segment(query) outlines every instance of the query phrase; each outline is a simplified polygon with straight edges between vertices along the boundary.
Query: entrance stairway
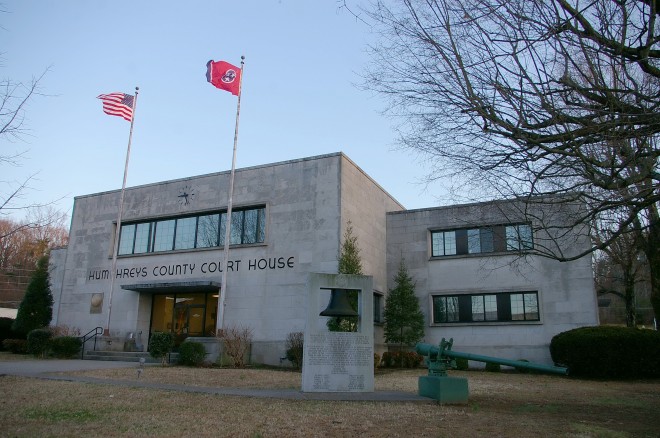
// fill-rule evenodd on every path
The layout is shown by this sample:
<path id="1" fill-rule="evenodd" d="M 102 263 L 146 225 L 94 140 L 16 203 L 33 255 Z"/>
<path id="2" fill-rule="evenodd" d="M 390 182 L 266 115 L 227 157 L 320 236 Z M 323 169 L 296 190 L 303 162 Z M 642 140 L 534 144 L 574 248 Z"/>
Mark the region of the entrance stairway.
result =
<path id="1" fill-rule="evenodd" d="M 160 360 L 154 358 L 147 352 L 134 352 L 112 351 L 100 351 L 86 350 L 82 358 L 86 360 L 111 361 L 115 361 L 134 362 L 139 363 L 141 358 L 143 358 L 145 363 L 160 363 Z M 175 364 L 178 362 L 178 353 L 170 353 L 168 356 L 168 363 Z"/>

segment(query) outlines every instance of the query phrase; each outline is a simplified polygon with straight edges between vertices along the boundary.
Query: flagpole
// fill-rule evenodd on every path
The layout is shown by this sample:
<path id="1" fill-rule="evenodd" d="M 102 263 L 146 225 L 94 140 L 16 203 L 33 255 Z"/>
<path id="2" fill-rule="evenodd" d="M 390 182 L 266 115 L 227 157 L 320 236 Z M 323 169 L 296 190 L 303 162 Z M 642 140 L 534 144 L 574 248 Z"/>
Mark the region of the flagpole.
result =
<path id="1" fill-rule="evenodd" d="M 117 224 L 115 234 L 113 247 L 112 268 L 110 275 L 110 289 L 108 299 L 108 312 L 104 332 L 104 336 L 110 336 L 110 321 L 112 309 L 112 301 L 114 285 L 116 274 L 117 256 L 123 210 L 124 198 L 130 154 L 131 145 L 138 95 L 139 87 L 135 87 L 135 93 L 128 143 L 126 155 L 125 164 L 122 187 L 120 197 L 118 212 Z"/>
<path id="2" fill-rule="evenodd" d="M 224 312 L 226 304 L 226 295 L 227 273 L 230 237 L 231 235 L 231 221 L 233 198 L 235 169 L 237 148 L 237 144 L 239 125 L 240 107 L 242 91 L 242 83 L 244 72 L 244 62 L 245 56 L 241 56 L 241 71 L 239 83 L 239 87 L 234 139 L 232 164 L 230 176 L 230 181 L 228 201 L 225 229 L 225 235 L 223 253 L 224 251 L 222 274 L 220 296 L 219 295 L 216 323 L 216 334 L 221 335 L 224 328 Z"/>

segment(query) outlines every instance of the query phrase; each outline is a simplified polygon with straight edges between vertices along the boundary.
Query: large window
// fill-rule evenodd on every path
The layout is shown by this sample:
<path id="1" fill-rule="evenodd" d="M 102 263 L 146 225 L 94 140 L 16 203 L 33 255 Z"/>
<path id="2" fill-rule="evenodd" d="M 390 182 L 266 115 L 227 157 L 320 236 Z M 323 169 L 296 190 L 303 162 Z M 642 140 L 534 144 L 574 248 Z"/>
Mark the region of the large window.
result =
<path id="1" fill-rule="evenodd" d="M 225 238 L 226 212 L 219 212 L 210 214 L 177 218 L 170 218 L 147 222 L 123 224 L 121 230 L 118 255 L 123 255 L 223 246 Z M 254 208 L 232 211 L 232 223 L 230 233 L 230 245 L 263 243 L 265 239 L 265 207 Z"/>
<path id="2" fill-rule="evenodd" d="M 534 291 L 529 292 L 476 294 L 450 295 L 438 295 L 432 296 L 433 310 L 433 323 L 499 322 L 514 321 L 540 321 L 538 301 L 538 293 Z"/>
<path id="3" fill-rule="evenodd" d="M 527 224 L 514 224 L 465 229 L 431 231 L 431 247 L 432 257 L 473 254 L 510 251 L 524 251 L 533 249 L 532 227 Z"/>

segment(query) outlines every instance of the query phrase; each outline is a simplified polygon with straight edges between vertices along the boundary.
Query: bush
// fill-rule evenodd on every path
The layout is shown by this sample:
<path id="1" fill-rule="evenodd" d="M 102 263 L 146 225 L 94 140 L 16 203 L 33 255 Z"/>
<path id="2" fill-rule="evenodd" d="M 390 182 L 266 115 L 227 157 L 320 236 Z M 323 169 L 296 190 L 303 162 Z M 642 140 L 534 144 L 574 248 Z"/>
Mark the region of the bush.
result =
<path id="1" fill-rule="evenodd" d="M 383 352 L 382 361 L 382 365 L 385 367 L 408 368 L 414 368 L 419 366 L 423 358 L 424 357 L 415 352 L 398 352 L 400 351 L 390 352 Z"/>
<path id="2" fill-rule="evenodd" d="M 4 348 L 14 354 L 27 354 L 27 340 L 23 339 L 5 339 L 2 343 Z"/>
<path id="3" fill-rule="evenodd" d="M 174 338 L 172 333 L 166 332 L 156 332 L 151 335 L 149 343 L 149 352 L 152 357 L 161 360 L 161 364 L 165 367 L 167 360 L 167 355 L 171 352 L 174 345 Z"/>
<path id="4" fill-rule="evenodd" d="M 381 357 L 378 353 L 374 353 L 374 371 L 380 366 L 381 358 Z"/>
<path id="5" fill-rule="evenodd" d="M 180 345 L 179 350 L 179 363 L 183 365 L 192 366 L 201 366 L 203 363 L 206 356 L 206 351 L 204 346 L 202 343 L 190 341 L 185 341 Z"/>
<path id="6" fill-rule="evenodd" d="M 231 326 L 224 329 L 221 334 L 225 354 L 230 357 L 235 368 L 241 368 L 245 366 L 246 360 L 252 340 L 253 330 L 247 327 L 237 326 Z"/>
<path id="7" fill-rule="evenodd" d="M 45 357 L 49 349 L 50 345 L 50 341 L 52 337 L 50 330 L 46 329 L 34 329 L 29 332 L 27 336 L 27 351 L 28 353 L 38 357 Z"/>
<path id="8" fill-rule="evenodd" d="M 492 372 L 500 372 L 501 370 L 501 365 L 496 363 L 486 362 L 485 365 L 485 371 Z"/>
<path id="9" fill-rule="evenodd" d="M 293 365 L 296 369 L 300 369 L 302 366 L 304 346 L 304 336 L 303 332 L 290 332 L 287 336 L 285 347 L 286 347 L 286 357 Z"/>
<path id="10" fill-rule="evenodd" d="M 82 346 L 82 341 L 80 338 L 71 336 L 59 336 L 51 339 L 50 344 L 50 348 L 54 356 L 60 358 L 71 358 L 79 354 Z"/>
<path id="11" fill-rule="evenodd" d="M 561 333 L 553 337 L 550 346 L 550 352 L 554 362 L 568 367 L 570 375 L 594 378 L 628 379 L 633 378 L 655 378 L 660 377 L 660 332 L 648 330 L 623 327 L 600 326 L 598 327 L 584 327 Z"/>
<path id="12" fill-rule="evenodd" d="M 4 349 L 3 348 L 3 341 L 6 339 L 17 339 L 22 337 L 12 330 L 12 325 L 14 321 L 12 318 L 0 317 L 0 350 Z"/>
<path id="13" fill-rule="evenodd" d="M 469 363 L 468 359 L 462 358 L 457 358 L 455 359 L 456 369 L 459 370 L 465 371 L 469 369 Z"/>

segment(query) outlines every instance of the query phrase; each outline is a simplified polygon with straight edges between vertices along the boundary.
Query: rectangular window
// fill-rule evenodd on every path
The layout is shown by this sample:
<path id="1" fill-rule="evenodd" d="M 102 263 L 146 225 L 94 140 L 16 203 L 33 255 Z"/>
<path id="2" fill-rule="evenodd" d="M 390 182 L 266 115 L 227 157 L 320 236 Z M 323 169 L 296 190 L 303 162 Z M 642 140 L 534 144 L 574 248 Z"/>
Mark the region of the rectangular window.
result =
<path id="1" fill-rule="evenodd" d="M 532 249 L 533 247 L 531 226 L 524 224 L 520 225 L 516 225 L 506 226 L 506 245 L 507 251 L 520 251 Z"/>
<path id="2" fill-rule="evenodd" d="M 479 322 L 540 321 L 537 292 L 511 293 L 505 293 L 439 296 L 432 296 L 433 308 L 433 323 L 447 323 L 458 322 L 462 323 Z"/>
<path id="3" fill-rule="evenodd" d="M 383 298 L 381 294 L 373 293 L 373 307 L 374 311 L 373 316 L 373 323 L 383 323 L 383 317 L 382 313 L 383 309 L 383 305 L 382 304 Z"/>
<path id="4" fill-rule="evenodd" d="M 459 322 L 459 315 L 458 296 L 433 296 L 433 320 L 438 323 L 445 322 Z"/>
<path id="5" fill-rule="evenodd" d="M 141 223 L 136 225 L 135 242 L 133 253 L 137 254 L 149 252 L 150 248 L 151 223 Z"/>
<path id="6" fill-rule="evenodd" d="M 169 251 L 173 249 L 174 237 L 175 225 L 176 221 L 173 219 L 168 220 L 155 222 L 154 249 L 155 252 L 162 251 Z"/>
<path id="7" fill-rule="evenodd" d="M 436 257 L 510 251 L 524 251 L 533 249 L 532 226 L 525 224 L 505 225 L 443 231 L 431 231 L 431 257 Z"/>
<path id="8" fill-rule="evenodd" d="M 223 246 L 225 229 L 226 213 L 213 213 L 198 216 L 162 219 L 157 221 L 136 223 L 122 225 L 121 229 L 118 255 L 125 255 L 177 250 Z M 256 244 L 265 242 L 265 207 L 241 209 L 232 212 L 232 226 L 230 243 L 234 245 L 241 244 Z"/>
<path id="9" fill-rule="evenodd" d="M 190 217 L 188 218 L 177 219 L 176 226 L 175 249 L 189 249 L 194 248 L 195 242 L 195 234 L 196 230 L 197 218 L 195 217 Z"/>
<path id="10" fill-rule="evenodd" d="M 121 227 L 120 242 L 119 241 L 118 255 L 131 254 L 133 253 L 133 249 L 135 234 L 135 224 L 131 224 L 129 225 L 124 225 Z"/>

